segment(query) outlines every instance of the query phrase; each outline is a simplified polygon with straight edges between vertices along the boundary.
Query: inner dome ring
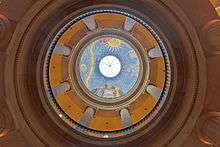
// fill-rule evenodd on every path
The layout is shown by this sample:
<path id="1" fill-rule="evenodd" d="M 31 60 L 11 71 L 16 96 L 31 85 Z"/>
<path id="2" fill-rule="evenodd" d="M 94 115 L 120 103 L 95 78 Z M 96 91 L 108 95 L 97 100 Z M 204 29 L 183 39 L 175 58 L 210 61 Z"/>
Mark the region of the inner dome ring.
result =
<path id="1" fill-rule="evenodd" d="M 72 55 L 72 57 L 69 69 L 72 76 L 72 84 L 73 82 L 75 88 L 80 88 L 76 90 L 83 100 L 84 100 L 88 103 L 91 104 L 96 107 L 104 109 L 116 109 L 120 107 L 125 107 L 130 103 L 134 101 L 144 90 L 144 88 L 147 83 L 149 72 L 149 66 L 147 60 L 148 59 L 144 53 L 144 49 L 138 41 L 132 36 L 125 32 L 115 29 L 103 29 L 96 32 L 89 34 L 82 39 L 81 40 L 76 47 Z M 125 95 L 121 97 L 117 97 L 113 99 L 105 99 L 98 97 L 90 92 L 88 90 L 85 86 L 85 85 L 82 81 L 79 71 L 80 59 L 84 50 L 82 49 L 84 48 L 96 40 L 103 37 L 113 37 L 122 40 L 130 45 L 135 51 L 139 59 L 140 65 L 140 70 L 137 81 L 136 82 L 132 89 Z M 75 70 L 71 70 L 73 66 L 76 67 Z M 74 82 L 77 81 L 79 82 Z"/>

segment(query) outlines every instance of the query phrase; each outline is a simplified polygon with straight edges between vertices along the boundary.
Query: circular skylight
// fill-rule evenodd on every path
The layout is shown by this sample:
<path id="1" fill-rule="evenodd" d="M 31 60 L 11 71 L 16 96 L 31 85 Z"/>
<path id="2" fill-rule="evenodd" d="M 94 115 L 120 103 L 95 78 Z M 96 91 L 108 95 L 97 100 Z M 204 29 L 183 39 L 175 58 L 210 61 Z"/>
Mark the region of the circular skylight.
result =
<path id="1" fill-rule="evenodd" d="M 104 77 L 111 78 L 118 76 L 120 72 L 122 67 L 121 68 L 121 64 L 118 58 L 114 56 L 108 55 L 109 56 L 104 56 L 106 57 L 102 58 L 99 64 L 99 68 L 100 72 Z"/>

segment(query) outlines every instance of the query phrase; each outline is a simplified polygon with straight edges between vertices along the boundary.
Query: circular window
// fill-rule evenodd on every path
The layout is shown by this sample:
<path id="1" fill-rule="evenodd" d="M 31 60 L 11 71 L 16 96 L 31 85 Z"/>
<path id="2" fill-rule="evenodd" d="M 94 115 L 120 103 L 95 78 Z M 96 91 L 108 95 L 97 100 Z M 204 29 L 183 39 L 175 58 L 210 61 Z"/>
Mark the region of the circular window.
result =
<path id="1" fill-rule="evenodd" d="M 112 78 L 118 76 L 121 70 L 121 63 L 118 58 L 114 56 L 109 55 L 104 57 L 100 60 L 99 66 L 99 70 L 102 75 L 107 78 Z"/>
<path id="2" fill-rule="evenodd" d="M 126 12 L 115 10 L 107 9 L 103 10 L 91 11 L 83 14 L 71 20 L 61 28 L 52 41 L 49 48 L 45 59 L 44 70 L 45 91 L 46 91 L 50 104 L 59 117 L 74 129 L 87 135 L 102 138 L 113 138 L 127 135 L 140 129 L 152 121 L 162 108 L 167 98 L 171 81 L 171 74 L 169 56 L 163 43 L 156 31 L 146 22 L 139 18 Z"/>

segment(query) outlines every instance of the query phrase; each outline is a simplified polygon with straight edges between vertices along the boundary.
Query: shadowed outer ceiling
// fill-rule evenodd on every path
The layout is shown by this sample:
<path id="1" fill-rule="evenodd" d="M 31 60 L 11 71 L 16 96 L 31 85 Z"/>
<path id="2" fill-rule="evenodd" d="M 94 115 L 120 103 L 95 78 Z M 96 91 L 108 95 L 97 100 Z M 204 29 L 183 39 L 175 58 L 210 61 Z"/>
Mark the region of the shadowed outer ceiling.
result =
<path id="1" fill-rule="evenodd" d="M 184 133 L 180 134 L 175 141 L 170 143 L 168 146 L 175 146 L 177 143 L 179 146 L 196 147 L 206 147 L 214 145 L 217 147 L 220 146 L 220 118 L 220 102 L 219 98 L 220 94 L 219 87 L 220 89 L 220 69 L 218 65 L 220 62 L 220 19 L 211 3 L 207 0 L 173 0 L 169 2 L 165 0 L 159 0 L 167 9 L 171 9 L 178 17 L 184 14 L 183 19 L 188 21 L 185 22 L 193 26 L 187 29 L 193 34 L 192 40 L 196 40 L 196 45 L 201 47 L 205 56 L 205 61 L 207 72 L 204 74 L 208 75 L 203 79 L 207 79 L 207 83 L 205 93 L 205 100 L 202 108 L 202 112 L 196 122 L 192 121 L 193 122 L 192 126 L 185 126 Z M 50 6 L 50 0 L 41 1 L 33 0 L 1 0 L 0 3 L 0 147 L 20 147 L 28 146 L 39 147 L 50 146 L 42 140 L 45 140 L 37 135 L 36 134 L 31 127 L 30 122 L 25 121 L 22 111 L 19 106 L 19 102 L 13 97 L 8 95 L 10 90 L 14 91 L 14 87 L 9 88 L 6 86 L 9 80 L 7 76 L 12 74 L 5 62 L 9 61 L 12 56 L 10 51 L 12 47 L 18 45 L 24 32 L 19 32 L 19 29 L 28 24 L 31 18 L 37 17 L 43 9 L 43 6 Z M 63 146 L 70 146 L 69 142 L 70 138 L 65 133 L 59 132 L 63 134 L 63 138 L 57 138 L 55 142 L 49 145 L 56 146 L 61 143 Z M 48 118 L 47 119 L 46 115 L 41 117 L 41 119 L 36 121 L 46 122 Z M 56 135 L 47 138 L 48 142 L 53 142 Z M 220 6 L 214 3 L 217 2 L 213 0 L 214 6 Z M 16 39 L 12 40 L 13 32 Z M 32 107 L 38 108 L 38 103 Z M 186 129 L 194 127 L 193 131 Z M 62 3 L 62 1 L 57 0 L 57 3 Z M 134 113 L 140 113 L 141 109 Z M 182 145 L 178 144 L 178 142 L 183 142 Z M 39 111 L 44 113 L 44 110 L 37 110 Z M 97 124 L 92 124 L 97 128 Z M 51 11 L 56 8 L 50 8 Z M 144 144 L 140 144 L 140 146 L 144 146 Z M 103 122 L 99 121 L 100 125 Z M 87 2 L 92 4 L 94 2 Z M 25 75 L 18 75 L 25 77 Z M 134 120 L 138 118 L 133 117 Z M 52 129 L 48 131 L 55 131 Z M 59 62 L 58 60 L 54 62 Z"/>

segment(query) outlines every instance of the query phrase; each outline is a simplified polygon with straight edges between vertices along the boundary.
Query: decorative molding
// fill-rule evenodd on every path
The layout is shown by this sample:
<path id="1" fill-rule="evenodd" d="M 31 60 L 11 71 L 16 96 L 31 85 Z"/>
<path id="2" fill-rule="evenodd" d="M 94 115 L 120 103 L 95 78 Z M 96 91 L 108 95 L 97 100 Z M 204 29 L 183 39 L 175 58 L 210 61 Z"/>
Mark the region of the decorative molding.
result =
<path id="1" fill-rule="evenodd" d="M 7 17 L 1 14 L 0 15 L 0 48 L 8 44 L 6 43 L 9 43 L 10 39 L 12 35 L 12 29 L 11 24 Z"/>
<path id="2" fill-rule="evenodd" d="M 3 103 L 3 104 L 4 105 L 0 104 L 1 105 L 0 110 L 0 138 L 6 136 L 12 129 L 13 131 L 13 121 L 10 113 L 9 112 L 9 111 L 5 105 L 7 104 Z"/>
<path id="3" fill-rule="evenodd" d="M 220 38 L 220 19 L 215 19 L 217 20 L 213 20 L 207 23 L 203 28 L 201 32 L 201 37 L 202 41 L 201 41 L 203 44 L 205 51 L 206 55 L 209 56 L 213 56 L 220 55 L 220 40 L 219 42 Z"/>
<path id="4" fill-rule="evenodd" d="M 220 146 L 220 133 L 219 135 L 220 129 L 220 112 L 209 112 L 204 114 L 203 114 L 198 121 L 196 126 L 197 134 L 201 142 L 205 143 L 206 144 L 211 146 L 218 147 Z"/>

